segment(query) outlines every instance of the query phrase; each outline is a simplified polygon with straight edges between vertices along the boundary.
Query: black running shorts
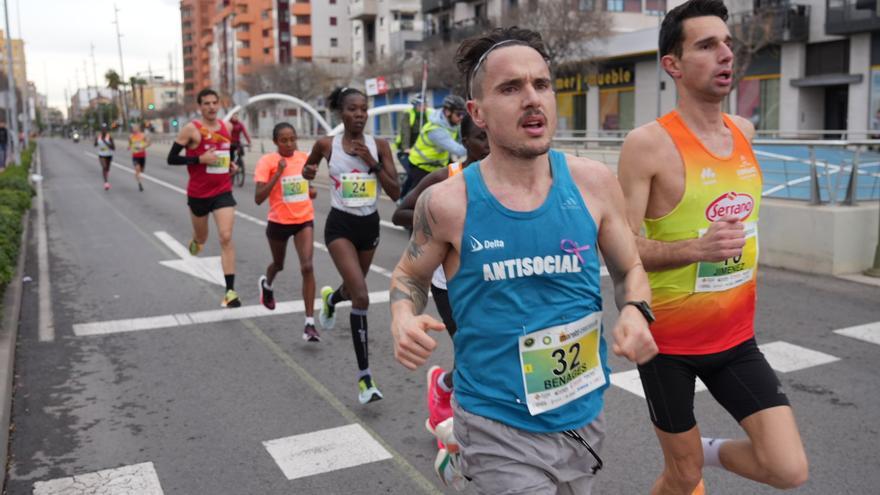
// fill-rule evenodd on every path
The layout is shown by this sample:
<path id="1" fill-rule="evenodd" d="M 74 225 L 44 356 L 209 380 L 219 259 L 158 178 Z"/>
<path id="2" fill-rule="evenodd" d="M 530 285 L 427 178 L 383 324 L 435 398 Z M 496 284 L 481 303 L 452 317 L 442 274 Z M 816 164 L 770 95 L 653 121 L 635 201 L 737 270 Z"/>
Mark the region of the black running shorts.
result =
<path id="1" fill-rule="evenodd" d="M 197 217 L 203 217 L 215 210 L 227 207 L 235 207 L 237 204 L 231 192 L 228 191 L 215 196 L 204 198 L 196 198 L 188 196 L 187 202 L 192 213 Z"/>
<path id="2" fill-rule="evenodd" d="M 324 231 L 325 245 L 329 246 L 333 241 L 341 238 L 349 240 L 355 247 L 357 251 L 369 251 L 374 249 L 378 246 L 380 239 L 380 220 L 378 212 L 363 216 L 354 215 L 332 208 L 327 218 Z"/>
<path id="3" fill-rule="evenodd" d="M 457 329 L 457 326 L 454 320 L 451 306 L 448 294 L 448 290 L 440 288 L 432 284 L 431 287 L 431 291 L 439 314 L 448 331 L 450 337 L 453 337 Z"/>
<path id="4" fill-rule="evenodd" d="M 140 166 L 143 171 L 145 168 L 146 157 L 132 157 L 133 165 L 138 166 Z"/>
<path id="5" fill-rule="evenodd" d="M 652 421 L 657 428 L 668 433 L 681 433 L 689 430 L 697 424 L 693 412 L 695 377 L 700 378 L 713 396 L 738 422 L 755 413 L 773 407 L 790 404 L 776 375 L 752 338 L 730 349 L 717 353 L 705 355 L 677 355 L 659 354 L 653 359 L 638 368 Z"/>
<path id="6" fill-rule="evenodd" d="M 313 221 L 308 221 L 298 224 L 285 224 L 269 221 L 266 228 L 266 235 L 268 239 L 286 242 L 290 237 L 295 236 L 304 229 L 308 227 L 313 227 Z"/>

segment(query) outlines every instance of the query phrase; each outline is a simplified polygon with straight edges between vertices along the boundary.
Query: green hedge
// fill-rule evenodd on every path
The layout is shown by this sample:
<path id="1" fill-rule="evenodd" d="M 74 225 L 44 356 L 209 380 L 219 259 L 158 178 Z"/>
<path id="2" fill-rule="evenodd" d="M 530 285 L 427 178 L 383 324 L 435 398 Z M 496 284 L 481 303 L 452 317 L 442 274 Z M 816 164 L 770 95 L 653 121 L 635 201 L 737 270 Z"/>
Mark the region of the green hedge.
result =
<path id="1" fill-rule="evenodd" d="M 0 301 L 5 288 L 15 275 L 15 271 L 19 252 L 22 229 L 21 218 L 31 205 L 31 199 L 35 192 L 29 182 L 29 171 L 36 143 L 32 142 L 28 149 L 22 152 L 22 165 L 10 165 L 0 173 Z"/>

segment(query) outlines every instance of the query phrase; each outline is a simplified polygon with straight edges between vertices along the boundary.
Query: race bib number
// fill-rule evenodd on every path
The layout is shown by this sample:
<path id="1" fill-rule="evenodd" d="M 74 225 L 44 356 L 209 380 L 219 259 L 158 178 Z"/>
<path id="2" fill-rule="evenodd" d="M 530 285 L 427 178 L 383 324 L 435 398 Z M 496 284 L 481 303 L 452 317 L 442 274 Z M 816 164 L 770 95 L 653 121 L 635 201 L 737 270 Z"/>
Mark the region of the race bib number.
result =
<path id="1" fill-rule="evenodd" d="M 212 165 L 207 165 L 207 173 L 212 174 L 228 174 L 230 166 L 230 150 L 212 150 L 218 158 L 218 161 Z"/>
<path id="2" fill-rule="evenodd" d="M 139 153 L 145 150 L 145 146 L 143 142 L 139 141 L 137 141 L 133 143 L 132 148 L 133 152 Z"/>
<path id="3" fill-rule="evenodd" d="M 740 256 L 733 257 L 720 262 L 698 262 L 694 292 L 716 292 L 725 291 L 743 285 L 752 279 L 757 264 L 758 252 L 758 235 L 756 222 L 748 222 L 744 224 L 746 241 Z M 702 229 L 698 232 L 701 238 L 708 229 Z"/>
<path id="4" fill-rule="evenodd" d="M 377 182 L 374 175 L 362 173 L 349 173 L 347 174 L 341 174 L 341 188 L 342 204 L 347 207 L 360 207 L 374 205 L 377 199 Z"/>
<path id="5" fill-rule="evenodd" d="M 286 176 L 281 178 L 281 182 L 283 202 L 288 203 L 293 203 L 305 201 L 309 199 L 308 181 L 303 178 L 301 174 L 294 176 Z"/>
<path id="6" fill-rule="evenodd" d="M 536 415 L 559 407 L 583 396 L 607 384 L 601 363 L 599 351 L 600 339 L 601 312 L 596 312 L 570 323 L 534 332 L 519 338 L 519 349 L 523 380 L 528 408 L 531 415 Z"/>

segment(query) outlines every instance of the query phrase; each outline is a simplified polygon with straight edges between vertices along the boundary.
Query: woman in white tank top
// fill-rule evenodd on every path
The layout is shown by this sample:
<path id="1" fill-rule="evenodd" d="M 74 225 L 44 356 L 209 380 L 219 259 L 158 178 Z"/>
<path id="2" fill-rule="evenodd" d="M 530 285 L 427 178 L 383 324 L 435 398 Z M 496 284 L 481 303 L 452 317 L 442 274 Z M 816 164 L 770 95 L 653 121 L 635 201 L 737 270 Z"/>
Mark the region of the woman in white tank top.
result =
<path id="1" fill-rule="evenodd" d="M 336 111 L 342 119 L 345 131 L 339 136 L 321 138 L 315 143 L 303 170 L 303 178 L 313 180 L 322 159 L 327 160 L 331 182 L 331 211 L 325 223 L 324 241 L 343 282 L 335 291 L 329 286 L 322 287 L 321 294 L 323 302 L 319 320 L 323 328 L 330 329 L 335 325 L 335 304 L 347 300 L 353 302 L 350 317 L 351 332 L 358 366 L 359 401 L 364 404 L 381 399 L 382 395 L 371 376 L 368 357 L 367 310 L 369 306 L 369 295 L 365 278 L 379 242 L 379 218 L 377 209 L 380 187 L 395 201 L 399 196 L 399 184 L 390 148 L 387 142 L 364 133 L 368 117 L 367 98 L 363 92 L 352 88 L 337 88 L 329 97 L 330 109 Z"/>

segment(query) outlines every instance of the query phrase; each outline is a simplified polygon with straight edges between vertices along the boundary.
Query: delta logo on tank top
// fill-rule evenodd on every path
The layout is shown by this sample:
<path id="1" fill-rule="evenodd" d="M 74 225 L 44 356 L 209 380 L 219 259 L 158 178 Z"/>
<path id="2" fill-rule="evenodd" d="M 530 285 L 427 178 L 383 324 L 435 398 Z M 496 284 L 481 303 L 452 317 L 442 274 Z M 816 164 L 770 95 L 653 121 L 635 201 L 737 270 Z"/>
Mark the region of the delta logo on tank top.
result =
<path id="1" fill-rule="evenodd" d="M 656 321 L 650 328 L 662 354 L 710 354 L 728 349 L 754 336 L 754 322 L 758 252 L 758 223 L 762 184 L 761 172 L 749 142 L 729 116 L 723 115 L 725 125 L 732 132 L 733 148 L 729 156 L 721 157 L 709 151 L 688 128 L 679 114 L 674 110 L 657 120 L 674 142 L 684 164 L 685 188 L 680 203 L 662 218 L 645 220 L 646 235 L 650 239 L 667 242 L 698 238 L 705 235 L 712 223 L 726 217 L 735 217 L 744 224 L 746 243 L 740 255 L 717 262 L 700 262 L 669 270 L 649 273 Z"/>

